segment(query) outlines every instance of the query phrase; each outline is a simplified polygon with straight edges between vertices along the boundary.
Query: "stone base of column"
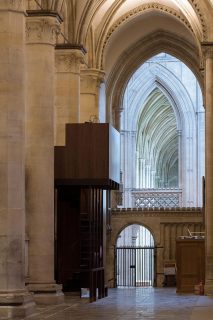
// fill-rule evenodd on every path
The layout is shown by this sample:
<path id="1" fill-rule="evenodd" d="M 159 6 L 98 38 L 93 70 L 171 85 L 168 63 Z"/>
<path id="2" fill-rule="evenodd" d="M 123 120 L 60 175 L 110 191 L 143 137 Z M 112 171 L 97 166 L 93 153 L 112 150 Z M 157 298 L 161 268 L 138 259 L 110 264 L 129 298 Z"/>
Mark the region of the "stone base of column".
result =
<path id="1" fill-rule="evenodd" d="M 55 304 L 60 304 L 64 302 L 64 295 L 62 291 L 62 286 L 57 284 L 55 284 L 31 283 L 27 285 L 29 291 L 33 293 L 33 295 L 34 299 L 37 304 L 42 304 L 46 305 Z"/>
<path id="2" fill-rule="evenodd" d="M 22 319 L 26 317 L 35 313 L 35 303 L 32 294 L 25 290 L 18 290 L 16 291 L 6 291 L 4 292 L 0 291 L 0 319 Z"/>
<path id="3" fill-rule="evenodd" d="M 207 280 L 205 284 L 204 291 L 205 295 L 212 296 L 213 296 L 213 280 Z"/>

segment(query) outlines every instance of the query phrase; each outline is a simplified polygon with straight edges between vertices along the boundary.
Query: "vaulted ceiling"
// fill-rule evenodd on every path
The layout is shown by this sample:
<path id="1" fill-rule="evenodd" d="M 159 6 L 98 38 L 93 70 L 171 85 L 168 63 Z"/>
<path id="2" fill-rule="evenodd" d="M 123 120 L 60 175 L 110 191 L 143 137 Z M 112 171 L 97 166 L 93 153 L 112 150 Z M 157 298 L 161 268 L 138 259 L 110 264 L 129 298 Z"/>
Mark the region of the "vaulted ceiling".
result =
<path id="1" fill-rule="evenodd" d="M 48 9 L 58 11 L 64 19 L 60 29 L 62 34 L 59 38 L 59 43 L 66 43 L 79 47 L 84 47 L 86 51 L 84 68 L 97 69 L 102 70 L 105 74 L 105 78 L 107 102 L 107 120 L 119 128 L 119 111 L 122 104 L 122 100 L 128 81 L 133 73 L 137 70 L 140 65 L 153 56 L 161 52 L 169 53 L 185 63 L 190 68 L 197 78 L 203 89 L 203 61 L 202 42 L 213 42 L 213 25 L 212 21 L 213 11 L 213 0 L 157 0 L 153 1 L 145 0 L 27 0 L 28 9 Z M 115 120 L 111 119 L 115 113 Z"/>
<path id="2" fill-rule="evenodd" d="M 160 90 L 156 88 L 150 94 L 144 106 L 138 122 L 137 141 L 137 147 L 139 158 L 145 159 L 147 164 L 149 164 L 154 169 L 155 167 L 156 174 L 162 182 L 165 188 L 170 181 L 178 182 L 178 141 L 177 124 L 174 111 L 170 103 L 164 94 Z M 175 166 L 176 170 L 172 170 Z M 171 176 L 171 174 L 176 176 Z"/>
<path id="3" fill-rule="evenodd" d="M 87 62 L 90 67 L 95 68 L 102 68 L 109 75 L 119 57 L 131 47 L 140 40 L 160 30 L 167 31 L 193 46 L 198 55 L 202 55 L 200 45 L 202 41 L 213 41 L 213 32 L 212 15 L 213 13 L 212 0 L 158 0 L 154 1 L 140 0 L 27 0 L 29 9 L 47 9 L 56 10 L 60 12 L 64 19 L 62 27 L 62 31 L 64 35 L 64 39 L 73 44 L 83 45 L 87 51 Z"/>

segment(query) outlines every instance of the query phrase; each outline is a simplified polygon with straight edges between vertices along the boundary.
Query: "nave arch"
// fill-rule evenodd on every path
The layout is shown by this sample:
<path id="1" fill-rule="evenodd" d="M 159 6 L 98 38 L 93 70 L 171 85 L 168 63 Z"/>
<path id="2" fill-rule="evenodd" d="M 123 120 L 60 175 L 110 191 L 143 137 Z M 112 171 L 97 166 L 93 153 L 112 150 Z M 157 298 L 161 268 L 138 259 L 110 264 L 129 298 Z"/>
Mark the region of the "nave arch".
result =
<path id="1" fill-rule="evenodd" d="M 2 252 L 7 254 L 1 254 L 1 281 L 0 314 L 8 317 L 11 312 L 16 316 L 23 312 L 23 317 L 30 313 L 31 303 L 24 283 L 27 279 L 29 290 L 34 293 L 33 298 L 55 304 L 62 301 L 63 297 L 60 286 L 56 285 L 54 277 L 54 151 L 55 108 L 60 109 L 60 129 L 64 130 L 64 123 L 89 121 L 91 115 L 98 117 L 102 101 L 106 100 L 106 115 L 101 122 L 109 122 L 121 131 L 120 117 L 122 111 L 125 89 L 132 74 L 146 61 L 160 52 L 171 54 L 182 61 L 190 68 L 197 78 L 205 98 L 206 118 L 206 200 L 205 211 L 206 233 L 206 292 L 213 295 L 213 199 L 212 194 L 213 182 L 213 115 L 212 111 L 213 103 L 213 28 L 212 17 L 213 9 L 211 0 L 156 0 L 155 2 L 146 0 L 35 0 L 0 1 L 1 32 L 0 37 L 2 72 L 5 76 L 2 83 L 6 90 L 1 90 L 0 95 L 2 113 L 1 122 L 2 138 L 0 142 L 2 175 L 1 179 L 2 199 L 0 208 L 4 215 L 1 224 Z M 165 233 L 170 234 L 165 243 L 169 243 L 175 228 L 179 231 L 180 215 L 176 214 L 176 225 L 169 229 L 165 224 Z M 157 87 L 173 102 L 172 95 L 161 78 Z M 156 222 L 156 216 L 152 219 L 152 212 L 142 217 Z M 100 82 L 103 87 L 103 100 L 99 101 Z M 190 210 L 180 216 L 184 219 L 194 210 Z M 163 224 L 169 223 L 165 212 L 162 220 Z M 29 278 L 25 279 L 24 268 L 29 271 Z M 65 35 L 58 38 L 59 44 L 56 39 L 61 31 Z M 199 212 L 199 224 L 204 216 Z M 28 253 L 28 267 L 24 261 Z M 14 216 L 20 222 L 14 225 Z M 13 255 L 13 250 L 15 245 L 17 255 Z M 25 253 L 25 248 L 29 243 L 29 250 Z M 63 15 L 64 21 L 62 22 L 59 15 Z M 175 212 L 170 212 L 174 220 Z M 107 231 L 111 230 L 108 224 Z M 193 216 L 191 221 L 197 219 Z"/>
<path id="2" fill-rule="evenodd" d="M 128 87 L 128 93 L 124 94 L 121 119 L 120 123 L 122 147 L 122 166 L 124 190 L 124 206 L 128 207 L 132 207 L 132 196 L 129 190 L 143 186 L 138 183 L 139 172 L 138 171 L 139 162 L 138 157 L 145 158 L 137 153 L 137 137 L 140 133 L 139 122 L 144 122 L 146 118 L 151 119 L 156 111 L 150 112 L 146 117 L 145 109 L 153 92 L 158 90 L 159 94 L 162 94 L 168 102 L 161 100 L 158 105 L 160 115 L 161 105 L 165 103 L 170 105 L 174 113 L 176 125 L 171 129 L 176 131 L 177 149 L 179 168 L 178 178 L 179 184 L 182 194 L 182 202 L 183 206 L 199 206 L 202 202 L 202 176 L 199 169 L 203 167 L 204 156 L 202 153 L 204 149 L 204 143 L 203 138 L 198 138 L 197 129 L 197 113 L 201 117 L 200 121 L 204 121 L 204 110 L 202 105 L 194 105 L 187 89 L 176 75 L 169 69 L 159 64 L 153 63 L 151 67 L 146 67 L 143 65 L 137 70 L 131 79 Z M 171 123 L 158 117 L 155 127 L 160 125 L 166 134 L 170 129 Z M 155 166 L 148 169 L 156 175 L 156 167 Z M 152 183 L 142 187 L 157 187 L 153 183 Z M 150 132 L 150 138 L 153 134 L 154 126 Z M 202 155 L 198 158 L 197 153 Z M 156 177 L 152 176 L 153 182 Z M 156 146 L 160 144 L 156 141 Z M 165 127 L 162 127 L 163 122 Z"/>
<path id="3" fill-rule="evenodd" d="M 212 233 L 212 216 L 211 214 L 213 205 L 211 192 L 212 186 L 212 154 L 212 114 L 211 110 L 212 104 L 212 42 L 213 38 L 212 7 L 210 0 L 191 0 L 187 1 L 181 0 L 168 1 L 160 0 L 154 3 L 153 1 L 146 1 L 148 9 L 146 12 L 136 10 L 140 1 L 126 0 L 101 0 L 97 1 L 93 0 L 85 1 L 67 0 L 71 5 L 72 14 L 69 11 L 69 19 L 72 18 L 72 28 L 69 29 L 69 39 L 73 40 L 89 49 L 86 60 L 86 68 L 102 68 L 105 73 L 106 86 L 107 114 L 106 121 L 113 123 L 120 131 L 120 114 L 122 110 L 122 103 L 126 85 L 131 74 L 145 61 L 153 55 L 162 52 L 166 52 L 172 54 L 188 65 L 190 69 L 194 72 L 199 82 L 205 96 L 205 103 L 207 107 L 207 153 L 206 170 L 207 175 L 206 213 L 208 234 Z M 141 33 L 140 38 L 129 46 L 129 42 L 125 41 L 125 44 L 114 64 L 111 58 L 114 53 L 113 45 L 123 34 L 125 39 L 125 31 L 128 30 L 128 34 L 133 36 L 134 34 L 132 27 L 138 12 L 141 16 L 149 18 L 146 21 L 152 25 L 152 18 L 162 14 L 162 20 L 164 19 L 171 22 L 170 35 L 170 40 L 167 31 L 161 29 L 160 25 L 155 26 L 155 30 L 151 30 L 145 35 Z M 134 18 L 132 20 L 130 16 L 131 23 L 127 23 L 125 17 L 109 38 L 109 40 L 103 51 L 103 64 L 96 63 L 102 58 L 97 49 L 98 39 L 105 37 L 115 21 L 120 19 L 124 13 L 128 18 L 128 14 Z M 207 269 L 209 286 L 213 288 L 212 279 L 212 239 L 208 236 L 207 243 Z M 180 15 L 168 14 L 156 6 L 167 5 L 174 14 L 175 10 L 181 13 Z M 99 46 L 101 50 L 105 46 Z M 178 33 L 181 28 L 182 34 Z M 184 21 L 180 22 L 183 16 Z M 74 33 L 73 38 L 70 33 Z M 200 50 L 203 46 L 204 51 Z"/>
<path id="4" fill-rule="evenodd" d="M 197 48 L 171 33 L 160 30 L 162 31 L 157 31 L 146 37 L 138 41 L 137 43 L 122 54 L 116 64 L 112 69 L 111 73 L 106 77 L 107 120 L 112 122 L 118 130 L 120 127 L 120 114 L 122 110 L 123 98 L 127 84 L 132 74 L 146 61 L 152 57 L 162 52 L 167 53 L 175 57 L 187 65 L 195 75 L 202 89 L 203 89 L 203 77 L 200 66 L 199 52 Z"/>

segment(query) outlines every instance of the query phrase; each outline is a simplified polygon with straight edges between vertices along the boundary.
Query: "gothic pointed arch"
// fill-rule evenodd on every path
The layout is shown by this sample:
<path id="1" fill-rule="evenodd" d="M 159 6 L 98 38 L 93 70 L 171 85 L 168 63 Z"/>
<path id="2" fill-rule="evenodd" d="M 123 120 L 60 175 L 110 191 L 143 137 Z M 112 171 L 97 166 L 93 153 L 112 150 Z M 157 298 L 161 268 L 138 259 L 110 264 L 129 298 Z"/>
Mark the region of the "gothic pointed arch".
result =
<path id="1" fill-rule="evenodd" d="M 189 92 L 187 87 L 173 71 L 154 60 L 153 58 L 139 68 L 131 78 L 127 86 L 123 99 L 121 122 L 122 141 L 126 140 L 122 155 L 124 160 L 122 167 L 124 184 L 128 190 L 136 188 L 142 188 L 175 187 L 181 189 L 182 195 L 182 200 L 185 205 L 194 204 L 196 206 L 197 196 L 193 190 L 202 188 L 202 177 L 195 168 L 202 165 L 197 157 L 198 148 L 203 148 L 204 141 L 198 139 L 197 132 L 197 114 L 203 117 L 204 112 L 202 104 L 196 105 L 193 97 Z M 189 81 L 197 81 L 189 69 L 185 66 Z M 126 195 L 130 202 L 131 195 Z M 129 143 L 132 147 L 127 147 Z M 201 97 L 201 90 L 199 94 Z"/>
<path id="2" fill-rule="evenodd" d="M 203 76 L 200 70 L 199 53 L 197 48 L 171 33 L 160 30 L 142 39 L 127 51 L 122 54 L 110 73 L 107 78 L 106 87 L 107 105 L 108 111 L 107 109 L 108 120 L 114 123 L 114 124 L 119 130 L 120 122 L 120 110 L 122 110 L 122 103 L 125 90 L 128 82 L 131 76 L 139 67 L 141 65 L 150 58 L 162 52 L 167 53 L 175 57 L 187 65 L 195 75 L 202 89 L 203 87 Z"/>
<path id="3" fill-rule="evenodd" d="M 104 52 L 107 46 L 110 41 L 110 39 L 118 29 L 124 28 L 126 24 L 127 24 L 135 19 L 144 19 L 146 14 L 162 13 L 167 20 L 167 17 L 171 17 L 178 21 L 182 25 L 191 33 L 191 37 L 195 39 L 195 43 L 196 41 L 199 46 L 199 42 L 203 39 L 204 30 L 202 30 L 202 25 L 201 25 L 197 16 L 193 11 L 189 3 L 182 5 L 181 11 L 166 5 L 152 2 L 148 4 L 143 4 L 133 9 L 126 12 L 115 21 L 108 30 L 108 32 L 104 35 L 100 41 L 97 46 L 97 55 L 99 58 L 99 64 L 103 69 L 104 57 Z"/>

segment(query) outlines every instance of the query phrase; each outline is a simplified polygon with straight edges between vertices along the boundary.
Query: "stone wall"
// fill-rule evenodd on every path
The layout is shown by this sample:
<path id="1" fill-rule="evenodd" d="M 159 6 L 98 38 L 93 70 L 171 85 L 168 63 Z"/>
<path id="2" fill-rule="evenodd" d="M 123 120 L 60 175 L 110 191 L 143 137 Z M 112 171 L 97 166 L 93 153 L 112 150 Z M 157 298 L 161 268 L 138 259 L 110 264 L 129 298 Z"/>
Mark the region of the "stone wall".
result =
<path id="1" fill-rule="evenodd" d="M 156 281 L 158 287 L 162 286 L 164 275 L 163 270 L 164 266 L 164 262 L 175 261 L 176 249 L 176 238 L 180 236 L 189 236 L 188 229 L 192 232 L 204 232 L 204 213 L 202 208 L 177 208 L 168 210 L 163 208 L 147 209 L 134 209 L 126 208 L 124 209 L 113 209 L 111 223 L 112 231 L 108 235 L 107 258 L 107 281 L 109 287 L 113 287 L 116 285 L 115 272 L 115 250 L 117 238 L 122 230 L 129 225 L 134 224 L 139 224 L 145 226 L 152 234 L 154 238 L 156 249 Z"/>

